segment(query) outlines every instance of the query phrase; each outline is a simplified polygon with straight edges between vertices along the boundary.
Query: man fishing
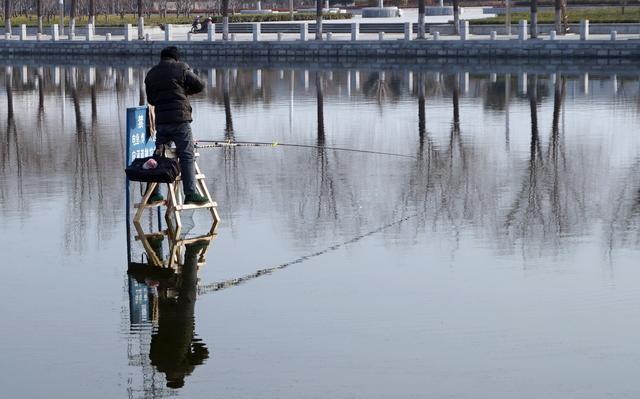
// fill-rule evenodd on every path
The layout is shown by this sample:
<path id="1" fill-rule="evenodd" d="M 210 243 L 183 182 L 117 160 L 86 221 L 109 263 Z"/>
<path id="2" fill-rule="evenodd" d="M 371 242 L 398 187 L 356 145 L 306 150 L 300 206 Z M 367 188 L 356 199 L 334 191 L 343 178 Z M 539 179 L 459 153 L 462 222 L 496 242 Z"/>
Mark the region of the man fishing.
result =
<path id="1" fill-rule="evenodd" d="M 161 52 L 161 61 L 149 71 L 145 79 L 146 92 L 148 103 L 155 107 L 156 139 L 156 150 L 171 142 L 175 143 L 180 164 L 183 187 L 185 198 L 184 203 L 201 205 L 208 202 L 208 198 L 199 193 L 196 186 L 194 159 L 194 142 L 190 124 L 192 120 L 192 110 L 188 97 L 202 91 L 205 86 L 203 81 L 192 71 L 188 65 L 180 61 L 180 54 L 178 48 L 174 46 L 164 48 Z M 158 187 L 149 199 L 150 202 L 162 201 L 163 199 Z"/>

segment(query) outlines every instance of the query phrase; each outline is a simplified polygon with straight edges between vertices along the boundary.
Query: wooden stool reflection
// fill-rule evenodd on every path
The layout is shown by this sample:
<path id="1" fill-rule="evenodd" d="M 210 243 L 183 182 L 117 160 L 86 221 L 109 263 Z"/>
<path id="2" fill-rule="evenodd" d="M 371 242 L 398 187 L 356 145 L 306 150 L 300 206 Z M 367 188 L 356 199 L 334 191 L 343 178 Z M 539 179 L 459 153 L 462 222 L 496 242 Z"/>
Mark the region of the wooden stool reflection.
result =
<path id="1" fill-rule="evenodd" d="M 167 197 L 164 201 L 148 202 L 159 183 L 149 183 L 140 203 L 133 205 L 137 210 L 133 219 L 134 226 L 138 234 L 136 238 L 141 241 L 150 261 L 157 265 L 165 264 L 157 255 L 149 242 L 149 238 L 168 235 L 171 248 L 167 266 L 173 266 L 180 255 L 180 247 L 197 241 L 207 239 L 211 240 L 215 237 L 217 226 L 220 220 L 216 202 L 214 202 L 206 185 L 205 176 L 201 171 L 198 165 L 194 160 L 196 176 L 196 186 L 199 194 L 207 198 L 207 202 L 203 204 L 184 204 L 184 194 L 181 183 L 182 179 L 179 174 L 175 182 L 167 183 Z M 182 231 L 182 223 L 181 212 L 185 210 L 195 210 L 198 209 L 206 209 L 212 217 L 212 225 L 208 233 L 202 236 L 191 238 L 181 237 Z M 141 220 L 145 210 L 157 208 L 163 205 L 167 208 L 164 217 L 167 226 L 166 230 L 148 234 L 142 229 Z M 166 157 L 171 158 L 176 158 L 175 148 L 166 150 Z M 196 159 L 199 154 L 195 153 Z"/>

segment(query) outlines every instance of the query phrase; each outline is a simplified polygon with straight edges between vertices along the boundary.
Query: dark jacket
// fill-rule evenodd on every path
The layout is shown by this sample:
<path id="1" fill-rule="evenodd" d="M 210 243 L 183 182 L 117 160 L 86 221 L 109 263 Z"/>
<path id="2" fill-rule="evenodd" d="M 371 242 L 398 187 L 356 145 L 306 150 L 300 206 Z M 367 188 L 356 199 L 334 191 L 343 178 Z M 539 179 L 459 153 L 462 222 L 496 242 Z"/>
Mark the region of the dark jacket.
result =
<path id="1" fill-rule="evenodd" d="M 196 94 L 202 91 L 205 86 L 203 81 L 184 63 L 176 61 L 170 58 L 163 58 L 160 63 L 153 67 L 147 74 L 145 81 L 146 91 L 148 103 L 155 107 L 156 121 L 156 125 L 188 122 L 192 122 L 192 109 L 188 99 L 188 95 Z"/>

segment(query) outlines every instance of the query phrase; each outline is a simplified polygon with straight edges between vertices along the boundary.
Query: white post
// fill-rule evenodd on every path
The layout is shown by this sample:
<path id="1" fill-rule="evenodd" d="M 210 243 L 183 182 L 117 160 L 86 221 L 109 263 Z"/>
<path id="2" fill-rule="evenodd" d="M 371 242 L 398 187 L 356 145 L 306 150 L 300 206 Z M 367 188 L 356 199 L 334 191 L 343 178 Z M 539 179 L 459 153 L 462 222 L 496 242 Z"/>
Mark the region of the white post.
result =
<path id="1" fill-rule="evenodd" d="M 520 20 L 519 22 L 518 35 L 519 40 L 523 41 L 528 39 L 527 25 L 527 21 L 525 20 Z"/>
<path id="2" fill-rule="evenodd" d="M 491 73 L 490 76 L 490 82 L 492 83 L 496 83 L 497 81 L 497 74 L 495 73 Z"/>
<path id="3" fill-rule="evenodd" d="M 527 93 L 527 73 L 522 72 L 518 77 L 518 92 L 522 95 L 528 94 Z"/>
<path id="4" fill-rule="evenodd" d="M 468 40 L 469 38 L 469 21 L 465 20 L 461 20 L 460 23 L 459 29 L 460 33 L 460 39 L 463 40 Z"/>
<path id="5" fill-rule="evenodd" d="M 192 32 L 188 32 L 187 37 L 187 41 L 190 42 L 193 40 L 193 34 Z"/>
<path id="6" fill-rule="evenodd" d="M 497 40 L 497 32 L 495 31 L 491 31 L 490 34 L 490 40 Z"/>
<path id="7" fill-rule="evenodd" d="M 587 19 L 581 21 L 580 26 L 580 39 L 583 40 L 589 40 L 589 20 L 585 20 Z"/>
<path id="8" fill-rule="evenodd" d="M 147 42 L 150 42 L 151 40 L 151 35 L 149 33 L 145 33 L 145 38 L 143 39 Z"/>
<path id="9" fill-rule="evenodd" d="M 585 73 L 583 77 L 583 82 L 584 94 L 587 95 L 589 94 L 589 74 L 587 73 Z"/>
<path id="10" fill-rule="evenodd" d="M 435 31 L 433 34 L 433 40 L 440 40 L 440 33 L 439 31 Z"/>
<path id="11" fill-rule="evenodd" d="M 384 40 L 385 32 L 379 32 L 379 40 Z"/>
<path id="12" fill-rule="evenodd" d="M 53 24 L 52 27 L 52 40 L 54 41 L 58 41 L 59 39 L 59 25 L 57 24 Z"/>
<path id="13" fill-rule="evenodd" d="M 124 29 L 124 40 L 126 41 L 130 41 L 132 40 L 131 33 L 132 25 L 130 24 L 125 24 Z"/>
<path id="14" fill-rule="evenodd" d="M 552 41 L 557 39 L 557 32 L 555 30 L 551 30 L 549 36 Z"/>
<path id="15" fill-rule="evenodd" d="M 111 41 L 112 37 L 111 33 L 106 33 L 106 37 L 105 35 L 106 41 Z"/>
<path id="16" fill-rule="evenodd" d="M 306 41 L 307 39 L 307 25 L 306 23 L 302 23 L 299 25 L 300 31 L 300 40 L 302 41 Z"/>
<path id="17" fill-rule="evenodd" d="M 359 32 L 359 23 L 357 22 L 353 23 L 351 23 L 351 40 L 354 41 L 358 40 Z"/>
<path id="18" fill-rule="evenodd" d="M 326 40 L 329 41 L 332 39 L 332 32 L 327 32 L 326 35 Z"/>
<path id="19" fill-rule="evenodd" d="M 461 89 L 464 94 L 468 94 L 469 88 L 469 72 L 464 72 L 460 77 Z"/>
<path id="20" fill-rule="evenodd" d="M 215 88 L 216 86 L 216 70 L 214 69 L 209 69 L 208 74 L 208 84 L 209 88 Z"/>
<path id="21" fill-rule="evenodd" d="M 173 28 L 172 24 L 167 24 L 165 27 L 165 41 L 168 41 L 166 42 L 172 41 L 172 34 Z"/>
<path id="22" fill-rule="evenodd" d="M 21 24 L 20 27 L 20 40 L 22 40 L 23 41 L 27 39 L 27 28 L 26 24 Z"/>
<path id="23" fill-rule="evenodd" d="M 214 24 L 210 22 L 208 24 L 208 28 L 207 32 L 208 36 L 208 41 L 211 42 L 215 41 L 215 24 Z"/>
<path id="24" fill-rule="evenodd" d="M 405 41 L 411 41 L 412 39 L 413 33 L 412 29 L 413 27 L 411 22 L 405 22 L 404 25 L 404 37 Z"/>
<path id="25" fill-rule="evenodd" d="M 139 17 L 138 20 L 138 39 L 141 40 L 145 39 L 144 19 L 144 18 L 145 17 Z"/>
<path id="26" fill-rule="evenodd" d="M 617 31 L 611 31 L 610 35 L 610 39 L 613 41 L 617 40 Z"/>
<path id="27" fill-rule="evenodd" d="M 282 32 L 278 32 L 277 35 L 277 41 L 282 41 L 283 37 L 283 33 Z"/>
<path id="28" fill-rule="evenodd" d="M 253 37 L 253 41 L 260 41 L 261 30 L 260 23 L 252 23 L 252 29 Z"/>
<path id="29" fill-rule="evenodd" d="M 87 31 L 86 40 L 88 41 L 92 41 L 94 38 L 94 33 L 93 26 L 92 24 L 88 24 L 87 27 Z"/>

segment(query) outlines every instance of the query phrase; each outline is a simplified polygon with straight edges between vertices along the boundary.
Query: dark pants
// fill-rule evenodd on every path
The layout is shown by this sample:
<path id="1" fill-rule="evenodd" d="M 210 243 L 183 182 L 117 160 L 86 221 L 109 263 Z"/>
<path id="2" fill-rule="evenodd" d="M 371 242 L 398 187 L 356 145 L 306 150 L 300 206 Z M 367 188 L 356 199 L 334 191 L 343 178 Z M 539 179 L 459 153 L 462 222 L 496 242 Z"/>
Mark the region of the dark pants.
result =
<path id="1" fill-rule="evenodd" d="M 174 142 L 175 144 L 180 164 L 183 189 L 185 195 L 194 194 L 198 193 L 196 186 L 195 171 L 195 166 L 194 143 L 190 123 L 186 122 L 182 123 L 156 125 L 156 148 Z"/>

